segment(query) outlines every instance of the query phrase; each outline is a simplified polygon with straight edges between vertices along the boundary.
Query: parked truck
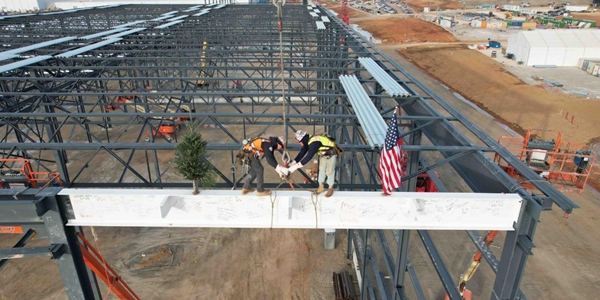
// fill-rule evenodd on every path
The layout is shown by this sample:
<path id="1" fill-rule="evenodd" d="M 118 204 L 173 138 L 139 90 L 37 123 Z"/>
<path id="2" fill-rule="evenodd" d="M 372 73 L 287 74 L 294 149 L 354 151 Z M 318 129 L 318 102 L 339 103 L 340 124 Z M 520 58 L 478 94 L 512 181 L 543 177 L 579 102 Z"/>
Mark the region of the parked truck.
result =
<path id="1" fill-rule="evenodd" d="M 501 8 L 502 11 L 508 11 L 519 12 L 520 10 L 520 6 L 518 5 L 502 5 Z"/>
<path id="2" fill-rule="evenodd" d="M 566 11 L 573 12 L 578 12 L 587 11 L 589 7 L 587 6 L 574 6 L 568 5 L 564 7 L 565 12 Z"/>

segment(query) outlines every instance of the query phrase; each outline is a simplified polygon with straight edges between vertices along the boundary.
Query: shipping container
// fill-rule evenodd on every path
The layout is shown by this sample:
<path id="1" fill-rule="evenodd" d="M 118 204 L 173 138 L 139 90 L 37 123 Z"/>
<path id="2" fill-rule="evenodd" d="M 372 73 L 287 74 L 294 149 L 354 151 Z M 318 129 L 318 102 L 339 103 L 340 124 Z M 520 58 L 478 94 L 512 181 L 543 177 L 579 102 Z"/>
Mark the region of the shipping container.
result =
<path id="1" fill-rule="evenodd" d="M 508 23 L 506 22 L 502 22 L 502 28 L 507 28 L 508 27 Z"/>
<path id="2" fill-rule="evenodd" d="M 588 61 L 590 60 L 584 60 L 583 64 L 582 65 L 581 69 L 586 71 L 590 62 Z"/>
<path id="3" fill-rule="evenodd" d="M 450 28 L 452 26 L 452 22 L 449 20 L 441 20 L 440 25 L 443 27 Z"/>
<path id="4" fill-rule="evenodd" d="M 481 23 L 481 27 L 483 28 L 487 28 L 487 22 L 486 21 L 482 21 Z"/>
<path id="5" fill-rule="evenodd" d="M 535 29 L 537 25 L 537 23 L 535 22 L 523 22 L 522 25 L 522 29 L 526 30 L 527 29 Z"/>
<path id="6" fill-rule="evenodd" d="M 488 42 L 489 47 L 494 48 L 501 48 L 501 43 L 496 41 L 489 41 L 489 44 Z"/>
<path id="7" fill-rule="evenodd" d="M 590 60 L 588 66 L 586 70 L 588 73 L 592 74 L 593 71 L 596 65 L 600 65 L 600 61 L 594 60 Z"/>
<path id="8" fill-rule="evenodd" d="M 586 70 L 587 73 L 592 74 L 593 70 L 596 65 L 596 63 L 592 61 L 590 61 Z"/>
<path id="9" fill-rule="evenodd" d="M 596 65 L 593 70 L 592 73 L 592 75 L 597 76 L 600 70 L 600 64 L 596 64 Z"/>
<path id="10" fill-rule="evenodd" d="M 582 69 L 583 64 L 584 60 L 584 58 L 579 58 L 577 65 L 578 68 Z"/>

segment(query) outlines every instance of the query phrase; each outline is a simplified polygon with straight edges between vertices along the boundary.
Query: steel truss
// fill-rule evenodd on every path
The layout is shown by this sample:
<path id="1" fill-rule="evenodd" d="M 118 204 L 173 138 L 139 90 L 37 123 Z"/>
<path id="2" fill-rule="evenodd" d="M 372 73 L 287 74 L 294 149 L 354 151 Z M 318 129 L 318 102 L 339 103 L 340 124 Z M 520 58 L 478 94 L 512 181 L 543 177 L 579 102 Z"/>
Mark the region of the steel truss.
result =
<path id="1" fill-rule="evenodd" d="M 299 128 L 314 133 L 326 132 L 334 136 L 344 149 L 337 180 L 342 190 L 378 190 L 380 186 L 377 165 L 380 149 L 371 149 L 338 78 L 344 74 L 356 75 L 383 117 L 389 118 L 396 105 L 402 110 L 401 123 L 410 156 L 404 190 L 415 191 L 417 174 L 427 172 L 440 191 L 459 191 L 455 186 L 445 186 L 435 173 L 436 168 L 451 167 L 472 191 L 493 193 L 508 192 L 518 193 L 527 202 L 515 231 L 508 232 L 499 261 L 475 231 L 466 232 L 497 274 L 491 299 L 523 299 L 519 286 L 541 211 L 555 204 L 569 214 L 577 205 L 546 183 L 465 117 L 323 7 L 318 8 L 320 15 L 329 17 L 325 30 L 318 29 L 306 6 L 283 6 L 283 54 L 286 98 L 281 98 L 280 59 L 276 7 L 269 5 L 231 5 L 194 16 L 199 11 L 184 12 L 191 7 L 174 5 L 133 5 L 83 10 L 54 15 L 46 14 L 1 20 L 4 54 L 0 52 L 0 108 L 1 148 L 3 158 L 27 158 L 38 171 L 59 171 L 63 185 L 70 187 L 115 187 L 168 188 L 192 186 L 175 173 L 170 160 L 176 141 L 150 133 L 163 125 L 185 125 L 185 118 L 193 118 L 208 142 L 207 157 L 220 177 L 217 187 L 238 188 L 244 175 L 235 167 L 234 156 L 244 138 L 267 134 L 287 136 Z M 349 230 L 349 249 L 356 249 L 360 268 L 363 272 L 363 297 L 383 299 L 406 299 L 406 271 L 420 300 L 424 297 L 408 255 L 409 231 L 390 232 Z M 74 248 L 75 231 L 66 228 L 33 206 L 25 217 L 2 218 L 1 224 L 23 224 L 43 232 L 61 232 L 60 236 L 50 236 L 52 243 Z M 77 252 L 59 251 L 66 262 L 59 264 L 65 284 L 71 286 L 69 298 L 92 299 L 88 275 L 81 270 L 81 258 Z M 358 57 L 371 57 L 413 96 L 404 98 L 391 98 L 358 62 Z M 450 298 L 459 300 L 456 286 L 427 231 L 419 230 L 419 235 Z M 103 37 L 81 39 L 129 23 L 128 29 L 145 28 L 106 45 L 69 58 L 61 57 L 63 53 L 101 41 Z M 538 195 L 530 195 L 496 165 L 488 155 L 498 154 L 539 189 Z M 47 193 L 25 192 L 34 201 L 51 201 L 63 219 L 69 208 L 66 200 L 56 196 L 53 188 Z M 78 38 L 9 55 L 12 50 L 69 36 Z M 22 205 L 6 192 L 0 195 L 0 214 L 11 205 Z M 11 68 L 10 63 L 46 55 L 50 57 L 26 66 Z M 181 17 L 182 22 L 162 28 L 155 28 L 171 21 L 160 16 Z M 476 139 L 469 139 L 459 128 L 466 128 Z M 276 187 L 280 182 L 267 179 L 267 186 Z M 103 165 L 109 165 L 114 176 L 99 174 L 108 172 Z M 392 234 L 393 243 L 387 243 L 386 235 Z"/>

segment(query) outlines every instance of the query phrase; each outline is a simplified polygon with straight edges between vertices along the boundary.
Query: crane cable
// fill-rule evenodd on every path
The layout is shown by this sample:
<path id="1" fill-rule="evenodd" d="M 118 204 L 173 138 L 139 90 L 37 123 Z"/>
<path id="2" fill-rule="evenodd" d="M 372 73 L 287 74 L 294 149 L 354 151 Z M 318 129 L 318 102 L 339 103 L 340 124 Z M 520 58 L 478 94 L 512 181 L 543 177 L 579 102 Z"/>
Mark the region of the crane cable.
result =
<path id="1" fill-rule="evenodd" d="M 280 61 L 279 63 L 280 67 L 281 88 L 282 100 L 282 113 L 284 129 L 284 137 L 286 141 L 283 143 L 283 147 L 282 160 L 284 163 L 284 167 L 288 167 L 288 164 L 291 158 L 287 150 L 287 124 L 286 109 L 285 86 L 284 61 L 283 54 L 283 35 L 282 12 L 282 6 L 285 4 L 285 0 L 273 0 L 273 4 L 277 7 L 278 23 L 279 39 Z M 290 187 L 294 189 L 292 182 L 288 181 L 288 177 L 292 174 L 288 174 L 285 178 L 282 175 L 282 179 L 289 182 Z"/>
<path id="2" fill-rule="evenodd" d="M 282 113 L 284 129 L 284 136 L 287 141 L 287 125 L 286 110 L 285 87 L 284 65 L 283 50 L 283 35 L 282 12 L 282 7 L 285 3 L 285 0 L 273 0 L 273 4 L 277 7 L 278 23 L 279 39 L 280 61 L 279 63 L 280 67 L 281 87 L 282 99 Z M 285 162 L 286 158 L 289 163 L 290 156 L 287 150 L 287 142 L 283 143 L 283 151 L 282 158 Z"/>

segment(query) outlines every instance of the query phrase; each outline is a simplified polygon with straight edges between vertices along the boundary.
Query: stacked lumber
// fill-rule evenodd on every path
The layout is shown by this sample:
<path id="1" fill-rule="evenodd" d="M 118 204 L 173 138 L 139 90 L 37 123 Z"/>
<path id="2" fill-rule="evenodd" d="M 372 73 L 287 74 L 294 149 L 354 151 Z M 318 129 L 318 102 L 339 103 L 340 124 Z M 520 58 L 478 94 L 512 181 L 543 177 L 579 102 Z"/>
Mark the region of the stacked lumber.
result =
<path id="1" fill-rule="evenodd" d="M 333 282 L 335 297 L 336 300 L 352 300 L 356 299 L 355 295 L 353 282 L 351 277 L 347 271 L 339 273 L 333 272 Z"/>

